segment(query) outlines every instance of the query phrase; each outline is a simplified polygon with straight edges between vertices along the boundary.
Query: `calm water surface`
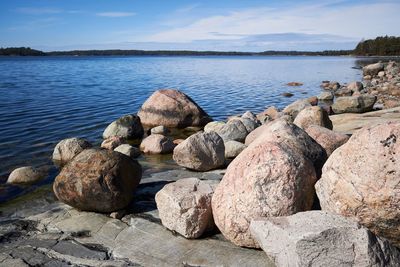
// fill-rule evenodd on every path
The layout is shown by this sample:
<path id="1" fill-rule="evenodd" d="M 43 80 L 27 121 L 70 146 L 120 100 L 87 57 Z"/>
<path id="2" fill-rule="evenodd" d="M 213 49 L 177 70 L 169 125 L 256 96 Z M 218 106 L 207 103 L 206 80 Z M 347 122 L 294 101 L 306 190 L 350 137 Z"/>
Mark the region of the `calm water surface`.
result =
<path id="1" fill-rule="evenodd" d="M 241 113 L 247 110 L 258 112 L 272 105 L 282 108 L 297 99 L 319 94 L 321 90 L 319 86 L 322 80 L 336 80 L 340 82 L 347 82 L 361 79 L 361 71 L 355 68 L 359 63 L 355 58 L 345 57 L 5 57 L 0 60 L 0 202 L 26 191 L 26 188 L 4 185 L 9 173 L 16 167 L 27 165 L 43 166 L 51 164 L 51 154 L 56 143 L 61 139 L 78 136 L 86 138 L 95 144 L 99 144 L 101 140 L 101 133 L 108 124 L 122 115 L 137 112 L 143 102 L 154 90 L 162 88 L 178 88 L 189 95 L 215 119 L 223 119 L 230 115 Z M 304 83 L 302 87 L 287 87 L 286 82 L 297 81 Z M 280 95 L 284 92 L 292 92 L 295 96 L 289 99 Z M 41 183 L 49 183 L 54 175 L 54 168 L 51 176 Z"/>

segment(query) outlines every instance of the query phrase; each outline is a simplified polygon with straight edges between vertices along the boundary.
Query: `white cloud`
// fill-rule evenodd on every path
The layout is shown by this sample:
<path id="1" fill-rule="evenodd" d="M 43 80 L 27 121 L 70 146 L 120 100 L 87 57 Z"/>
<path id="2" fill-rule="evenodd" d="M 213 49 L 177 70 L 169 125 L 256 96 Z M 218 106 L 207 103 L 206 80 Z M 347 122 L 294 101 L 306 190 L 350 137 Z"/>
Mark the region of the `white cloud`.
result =
<path id="1" fill-rule="evenodd" d="M 136 13 L 132 12 L 103 12 L 99 13 L 96 13 L 97 16 L 106 17 L 116 18 L 119 17 L 128 17 L 136 15 Z"/>
<path id="2" fill-rule="evenodd" d="M 400 9 L 400 2 L 363 3 L 340 5 L 335 1 L 331 1 L 320 4 L 310 5 L 300 5 L 283 9 L 264 7 L 254 8 L 243 10 L 229 12 L 223 15 L 204 17 L 196 21 L 185 26 L 172 28 L 168 30 L 159 32 L 145 37 L 144 40 L 151 42 L 173 42 L 188 43 L 201 40 L 239 40 L 246 36 L 294 32 L 298 33 L 315 34 L 325 34 L 349 37 L 359 39 L 364 38 L 371 38 L 381 35 L 400 35 L 400 28 L 396 26 L 400 24 L 400 16 L 397 14 Z"/>

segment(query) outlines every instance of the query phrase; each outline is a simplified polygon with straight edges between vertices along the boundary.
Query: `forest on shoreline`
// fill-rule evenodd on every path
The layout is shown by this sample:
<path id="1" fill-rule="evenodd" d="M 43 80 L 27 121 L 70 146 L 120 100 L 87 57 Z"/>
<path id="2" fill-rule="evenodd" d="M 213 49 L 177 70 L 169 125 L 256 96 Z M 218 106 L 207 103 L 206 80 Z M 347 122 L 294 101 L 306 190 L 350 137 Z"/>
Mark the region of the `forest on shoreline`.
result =
<path id="1" fill-rule="evenodd" d="M 105 50 L 81 50 L 45 52 L 27 47 L 20 47 L 0 48 L 0 56 L 400 56 L 400 37 L 388 36 L 383 37 L 378 37 L 372 40 L 364 40 L 358 43 L 358 44 L 354 50 L 337 50 L 315 51 L 275 51 L 253 52 L 240 52 L 230 51 L 232 52 L 214 51 L 166 50 L 155 50 L 151 51 L 143 50 L 123 50 L 119 49 Z"/>

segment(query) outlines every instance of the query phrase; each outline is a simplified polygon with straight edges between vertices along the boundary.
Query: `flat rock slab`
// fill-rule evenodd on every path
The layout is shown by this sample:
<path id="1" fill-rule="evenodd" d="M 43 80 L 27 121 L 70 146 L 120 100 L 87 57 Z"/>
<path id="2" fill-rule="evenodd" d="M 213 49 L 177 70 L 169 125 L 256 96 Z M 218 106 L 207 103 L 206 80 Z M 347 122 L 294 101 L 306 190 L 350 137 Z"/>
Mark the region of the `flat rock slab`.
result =
<path id="1" fill-rule="evenodd" d="M 220 170 L 204 173 L 197 173 L 184 170 L 171 170 L 166 172 L 158 173 L 144 178 L 137 191 L 133 205 L 134 212 L 130 211 L 120 220 L 111 218 L 104 214 L 89 212 L 82 212 L 54 200 L 52 193 L 49 189 L 44 190 L 28 201 L 12 203 L 2 209 L 2 216 L 0 220 L 0 266 L 69 266 L 73 265 L 82 266 L 214 266 L 274 266 L 263 251 L 243 248 L 238 247 L 225 240 L 221 234 L 212 233 L 204 238 L 196 240 L 189 240 L 163 227 L 159 218 L 154 199 L 154 195 L 164 184 L 181 178 L 197 176 L 201 179 L 219 180 L 225 170 Z"/>
<path id="2" fill-rule="evenodd" d="M 351 113 L 347 113 L 329 116 L 333 124 L 333 130 L 339 132 L 347 134 L 351 134 L 355 131 L 361 129 L 362 127 L 375 125 L 379 123 L 391 121 L 400 121 L 400 107 L 396 107 L 396 108 L 380 110 L 381 111 L 376 111 L 359 114 Z"/>

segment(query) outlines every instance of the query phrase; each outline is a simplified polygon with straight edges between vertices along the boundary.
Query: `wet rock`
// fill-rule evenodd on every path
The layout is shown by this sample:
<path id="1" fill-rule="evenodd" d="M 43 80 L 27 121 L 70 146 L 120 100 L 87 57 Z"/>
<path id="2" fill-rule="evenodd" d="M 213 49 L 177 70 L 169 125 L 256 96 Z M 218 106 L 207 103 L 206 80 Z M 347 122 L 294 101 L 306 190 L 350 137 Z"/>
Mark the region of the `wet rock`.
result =
<path id="1" fill-rule="evenodd" d="M 156 194 L 155 198 L 161 221 L 165 227 L 180 234 L 186 238 L 198 238 L 204 233 L 213 229 L 214 225 L 211 208 L 211 198 L 217 183 L 216 182 L 212 183 L 200 180 L 196 178 L 186 178 L 166 185 Z"/>
<path id="2" fill-rule="evenodd" d="M 366 95 L 362 95 L 360 96 L 340 97 L 336 99 L 336 101 L 332 106 L 333 111 L 337 114 L 344 113 L 361 113 L 371 111 L 377 99 L 376 96 Z"/>
<path id="3" fill-rule="evenodd" d="M 400 190 L 398 186 L 400 182 L 400 166 L 399 162 L 400 148 L 400 122 L 388 122 L 365 128 L 355 132 L 347 143 L 335 150 L 324 165 L 322 176 L 316 185 L 316 191 L 323 210 L 355 218 L 363 225 L 379 236 L 386 238 L 396 244 L 400 246 L 400 213 L 398 206 L 400 199 Z"/>
<path id="4" fill-rule="evenodd" d="M 174 149 L 176 145 L 173 143 L 172 139 L 160 134 L 151 134 L 151 135 L 142 140 L 141 144 L 140 145 L 140 150 L 145 153 L 150 154 L 164 154 L 171 153 Z"/>
<path id="5" fill-rule="evenodd" d="M 333 126 L 328 114 L 325 110 L 318 106 L 313 106 L 311 107 L 307 107 L 300 112 L 296 117 L 294 121 L 294 124 L 303 129 L 307 129 L 308 127 L 312 125 L 316 125 L 331 129 L 333 128 Z"/>
<path id="6" fill-rule="evenodd" d="M 400 251 L 387 241 L 378 237 L 373 234 L 366 228 L 362 227 L 357 223 L 347 218 L 321 211 L 308 211 L 289 216 L 270 218 L 262 218 L 252 221 L 250 226 L 252 235 L 257 241 L 269 257 L 278 267 L 283 266 L 381 266 L 396 266 L 400 265 Z"/>
<path id="7" fill-rule="evenodd" d="M 165 135 L 169 133 L 170 132 L 168 128 L 164 126 L 160 125 L 162 126 L 159 126 L 155 127 L 150 130 L 151 134 L 158 134 Z"/>
<path id="8" fill-rule="evenodd" d="M 115 147 L 114 151 L 124 154 L 129 157 L 132 158 L 136 158 L 140 156 L 141 154 L 140 150 L 137 148 L 128 144 L 121 144 L 123 145 L 119 145 L 116 149 Z"/>
<path id="9" fill-rule="evenodd" d="M 379 62 L 378 63 L 370 64 L 364 67 L 363 68 L 363 75 L 366 76 L 368 75 L 373 76 L 377 75 L 380 71 L 384 70 L 384 66 L 383 63 Z"/>
<path id="10" fill-rule="evenodd" d="M 282 96 L 286 97 L 290 97 L 294 96 L 294 94 L 287 92 L 283 93 L 282 92 Z"/>
<path id="11" fill-rule="evenodd" d="M 173 152 L 173 158 L 177 164 L 186 168 L 199 171 L 206 171 L 217 168 L 224 164 L 225 159 L 224 155 L 225 151 L 224 142 L 222 138 L 215 132 L 203 133 L 200 132 L 189 137 L 184 141 L 177 146 L 175 148 Z"/>
<path id="12" fill-rule="evenodd" d="M 283 216 L 310 209 L 314 198 L 314 184 L 317 179 L 313 165 L 306 157 L 286 144 L 257 139 L 237 157 L 231 162 L 222 180 L 216 189 L 212 199 L 212 207 L 215 223 L 225 237 L 238 246 L 251 247 L 259 247 L 250 234 L 249 225 L 251 220 L 261 216 Z"/>
<path id="13" fill-rule="evenodd" d="M 103 139 L 106 139 L 112 136 L 119 136 L 126 139 L 138 139 L 143 137 L 144 131 L 141 121 L 141 120 L 138 116 L 131 114 L 132 115 L 127 115 L 123 116 L 110 124 L 106 128 L 103 133 Z"/>
<path id="14" fill-rule="evenodd" d="M 53 161 L 60 162 L 61 164 L 65 164 L 68 162 L 85 149 L 89 148 L 93 147 L 92 146 L 89 142 L 82 138 L 69 138 L 61 141 L 57 144 L 54 150 L 52 158 L 53 158 Z"/>
<path id="15" fill-rule="evenodd" d="M 308 126 L 305 130 L 310 137 L 311 137 L 319 144 L 324 148 L 326 152 L 328 157 L 332 154 L 332 152 L 342 145 L 346 143 L 348 141 L 349 137 L 348 135 L 336 132 L 333 131 L 324 127 L 319 126 L 315 125 Z"/>
<path id="16" fill-rule="evenodd" d="M 139 183 L 141 178 L 141 167 L 137 162 L 120 153 L 108 150 L 88 149 L 82 152 L 64 167 L 54 181 L 53 188 L 54 192 L 58 199 L 76 208 L 81 210 L 103 212 L 111 212 L 122 209 L 128 205 L 133 196 L 133 192 Z"/>
<path id="17" fill-rule="evenodd" d="M 14 184 L 18 184 L 33 183 L 37 182 L 41 180 L 47 176 L 47 171 L 43 168 L 37 168 L 30 166 L 23 166 L 25 167 L 20 167 L 12 171 L 7 180 L 7 183 Z"/>
<path id="18" fill-rule="evenodd" d="M 156 90 L 144 103 L 138 114 L 141 120 L 144 125 L 153 126 L 163 125 L 166 127 L 173 127 L 182 128 L 190 126 L 203 126 L 212 120 L 204 110 L 199 106 L 187 95 L 177 90 L 171 89 Z"/>
<path id="19" fill-rule="evenodd" d="M 107 149 L 109 150 L 113 150 L 119 146 L 125 143 L 127 143 L 126 142 L 125 138 L 118 136 L 110 136 L 101 143 L 101 148 Z"/>
<path id="20" fill-rule="evenodd" d="M 285 85 L 292 86 L 301 86 L 304 84 L 300 82 L 290 82 Z"/>
<path id="21" fill-rule="evenodd" d="M 236 141 L 231 140 L 224 143 L 225 147 L 225 158 L 234 158 L 238 156 L 247 146 L 244 144 L 237 141 Z"/>
<path id="22" fill-rule="evenodd" d="M 322 93 L 318 95 L 318 99 L 321 100 L 325 101 L 329 100 L 333 100 L 334 98 L 334 96 L 332 92 L 322 92 Z"/>
<path id="23" fill-rule="evenodd" d="M 241 119 L 233 119 L 229 121 L 221 128 L 221 129 L 217 131 L 218 135 L 221 136 L 224 141 L 234 140 L 235 141 L 243 142 L 248 134 L 248 131 Z"/>

